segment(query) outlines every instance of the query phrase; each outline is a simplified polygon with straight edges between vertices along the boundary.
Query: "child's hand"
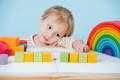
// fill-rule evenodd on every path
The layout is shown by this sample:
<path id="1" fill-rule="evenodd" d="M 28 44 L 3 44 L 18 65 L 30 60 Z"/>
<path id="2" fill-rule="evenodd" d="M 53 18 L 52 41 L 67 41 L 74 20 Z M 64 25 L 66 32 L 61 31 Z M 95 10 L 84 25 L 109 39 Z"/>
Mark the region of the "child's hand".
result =
<path id="1" fill-rule="evenodd" d="M 85 44 L 84 45 L 83 41 L 79 40 L 75 40 L 72 45 L 73 45 L 73 48 L 78 51 L 83 52 L 88 52 L 89 51 L 89 47 Z"/>

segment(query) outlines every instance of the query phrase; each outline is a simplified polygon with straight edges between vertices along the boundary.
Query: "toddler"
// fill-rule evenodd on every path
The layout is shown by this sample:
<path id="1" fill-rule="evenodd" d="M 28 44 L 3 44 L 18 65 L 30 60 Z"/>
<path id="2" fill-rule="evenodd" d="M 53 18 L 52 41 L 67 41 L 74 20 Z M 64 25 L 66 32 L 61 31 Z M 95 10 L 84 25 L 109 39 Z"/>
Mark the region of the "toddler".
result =
<path id="1" fill-rule="evenodd" d="M 79 39 L 72 38 L 70 37 L 73 31 L 74 24 L 73 17 L 70 11 L 67 9 L 60 6 L 54 6 L 46 10 L 42 17 L 41 16 L 40 24 L 40 28 L 37 34 L 32 35 L 28 40 L 28 45 L 34 47 L 59 47 L 68 48 L 72 48 L 76 50 L 81 52 L 85 52 L 89 51 L 89 49 L 87 45 L 83 43 L 83 41 Z"/>

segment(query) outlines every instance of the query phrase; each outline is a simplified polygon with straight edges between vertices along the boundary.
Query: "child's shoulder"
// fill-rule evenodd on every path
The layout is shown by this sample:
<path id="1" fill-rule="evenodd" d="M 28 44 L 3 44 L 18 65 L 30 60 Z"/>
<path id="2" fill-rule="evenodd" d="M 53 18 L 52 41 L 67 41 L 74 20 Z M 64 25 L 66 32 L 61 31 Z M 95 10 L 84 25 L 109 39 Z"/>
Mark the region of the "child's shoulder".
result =
<path id="1" fill-rule="evenodd" d="M 24 39 L 27 40 L 28 44 L 28 45 L 33 46 L 34 46 L 34 37 L 36 34 L 28 36 Z"/>

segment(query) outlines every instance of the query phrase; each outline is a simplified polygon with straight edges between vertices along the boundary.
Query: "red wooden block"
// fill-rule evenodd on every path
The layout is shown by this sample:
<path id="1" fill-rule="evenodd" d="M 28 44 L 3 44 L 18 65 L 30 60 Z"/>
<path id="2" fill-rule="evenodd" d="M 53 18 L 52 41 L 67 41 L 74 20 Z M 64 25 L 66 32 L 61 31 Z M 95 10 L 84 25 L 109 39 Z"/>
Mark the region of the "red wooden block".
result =
<path id="1" fill-rule="evenodd" d="M 0 54 L 6 53 L 6 55 L 7 53 L 10 57 L 12 49 L 4 42 L 2 41 L 0 41 Z"/>
<path id="2" fill-rule="evenodd" d="M 20 44 L 27 44 L 27 40 L 20 40 Z"/>

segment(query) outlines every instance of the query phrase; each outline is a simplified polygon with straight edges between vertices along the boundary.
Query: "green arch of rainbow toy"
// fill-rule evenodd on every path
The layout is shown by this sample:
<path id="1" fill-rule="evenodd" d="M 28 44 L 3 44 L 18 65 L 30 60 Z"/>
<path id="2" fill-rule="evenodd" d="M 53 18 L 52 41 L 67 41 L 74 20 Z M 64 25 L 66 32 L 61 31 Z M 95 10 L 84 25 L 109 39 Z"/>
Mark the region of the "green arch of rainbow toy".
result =
<path id="1" fill-rule="evenodd" d="M 97 25 L 96 25 L 90 33 L 89 37 L 88 38 L 87 44 L 90 48 L 92 50 L 107 54 L 113 56 L 120 58 L 120 21 L 111 21 L 107 22 L 104 22 Z"/>

